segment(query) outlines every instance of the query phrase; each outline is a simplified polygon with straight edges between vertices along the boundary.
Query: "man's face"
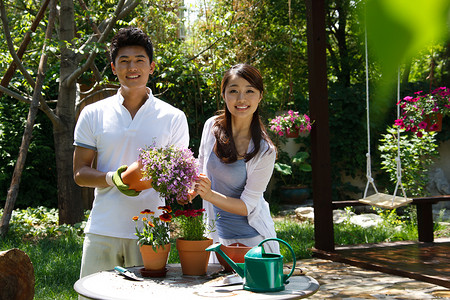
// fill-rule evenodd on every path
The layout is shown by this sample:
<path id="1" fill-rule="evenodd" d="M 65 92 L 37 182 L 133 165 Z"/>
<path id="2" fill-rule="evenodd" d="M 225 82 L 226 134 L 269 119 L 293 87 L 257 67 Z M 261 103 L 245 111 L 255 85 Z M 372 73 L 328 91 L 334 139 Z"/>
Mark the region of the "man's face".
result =
<path id="1" fill-rule="evenodd" d="M 127 88 L 139 88 L 146 87 L 149 76 L 153 73 L 155 66 L 154 62 L 151 62 L 143 46 L 127 46 L 119 49 L 119 50 L 114 63 L 111 63 L 112 72 L 117 76 L 122 87 Z"/>

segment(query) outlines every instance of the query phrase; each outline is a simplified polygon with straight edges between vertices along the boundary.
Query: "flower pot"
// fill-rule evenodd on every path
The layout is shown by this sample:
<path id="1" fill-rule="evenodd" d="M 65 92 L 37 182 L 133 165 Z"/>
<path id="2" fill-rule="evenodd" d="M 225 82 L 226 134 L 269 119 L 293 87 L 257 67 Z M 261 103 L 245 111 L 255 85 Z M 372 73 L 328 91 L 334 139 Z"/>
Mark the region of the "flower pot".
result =
<path id="1" fill-rule="evenodd" d="M 301 204 L 306 200 L 307 200 L 310 195 L 310 190 L 308 187 L 288 186 L 282 186 L 280 189 L 280 202 L 284 204 L 297 204 L 295 205 Z"/>
<path id="2" fill-rule="evenodd" d="M 140 161 L 136 161 L 129 166 L 128 167 L 124 172 L 122 172 L 121 176 L 123 183 L 127 184 L 130 188 L 136 191 L 140 191 L 151 188 L 152 186 L 152 180 L 142 180 L 142 165 Z"/>
<path id="3" fill-rule="evenodd" d="M 427 115 L 424 120 L 427 124 L 427 128 L 426 126 L 425 131 L 435 131 L 440 132 L 442 129 L 442 119 L 443 117 L 441 113 L 434 113 L 436 114 Z"/>
<path id="4" fill-rule="evenodd" d="M 178 251 L 183 275 L 191 275 L 198 276 L 206 274 L 210 253 L 211 252 L 205 250 L 208 246 L 212 245 L 213 241 L 212 239 L 201 240 L 195 241 L 191 241 L 178 238 L 176 241 L 176 246 Z"/>
<path id="5" fill-rule="evenodd" d="M 230 259 L 236 263 L 245 263 L 245 258 L 244 260 L 245 254 L 253 247 L 249 247 L 243 244 L 238 243 L 234 243 L 232 244 L 227 246 L 223 245 L 220 246 L 220 248 Z M 224 268 L 225 273 L 226 272 L 232 272 L 233 270 L 231 267 L 225 260 L 221 255 L 217 255 L 217 257 L 220 263 Z"/>
<path id="6" fill-rule="evenodd" d="M 300 132 L 299 133 L 299 129 L 291 128 L 288 130 L 286 130 L 286 137 L 289 138 L 296 138 L 298 137 Z"/>
<path id="7" fill-rule="evenodd" d="M 153 271 L 157 271 L 164 270 L 167 263 L 170 250 L 171 246 L 170 243 L 163 246 L 165 247 L 160 246 L 156 246 L 156 252 L 151 245 L 142 245 L 140 248 L 145 270 Z"/>

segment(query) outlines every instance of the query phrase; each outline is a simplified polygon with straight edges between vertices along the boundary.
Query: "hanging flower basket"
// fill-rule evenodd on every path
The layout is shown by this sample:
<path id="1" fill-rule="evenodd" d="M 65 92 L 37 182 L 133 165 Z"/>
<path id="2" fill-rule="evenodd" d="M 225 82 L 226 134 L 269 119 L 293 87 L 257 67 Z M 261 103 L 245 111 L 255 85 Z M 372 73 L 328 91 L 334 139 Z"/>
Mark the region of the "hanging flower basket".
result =
<path id="1" fill-rule="evenodd" d="M 309 134 L 311 127 L 314 122 L 305 114 L 301 115 L 297 112 L 290 110 L 285 114 L 276 116 L 274 119 L 269 119 L 269 129 L 275 133 L 280 136 L 285 136 L 289 138 L 294 138 L 299 137 L 300 133 L 304 133 Z"/>
<path id="2" fill-rule="evenodd" d="M 402 129 L 413 132 L 419 137 L 423 137 L 423 131 L 441 131 L 442 127 L 442 117 L 450 115 L 450 89 L 446 87 L 441 87 L 434 90 L 430 94 L 425 94 L 421 91 L 415 92 L 415 97 L 406 96 L 397 103 L 402 110 L 402 115 L 399 119 L 395 120 L 395 126 L 398 126 Z"/>

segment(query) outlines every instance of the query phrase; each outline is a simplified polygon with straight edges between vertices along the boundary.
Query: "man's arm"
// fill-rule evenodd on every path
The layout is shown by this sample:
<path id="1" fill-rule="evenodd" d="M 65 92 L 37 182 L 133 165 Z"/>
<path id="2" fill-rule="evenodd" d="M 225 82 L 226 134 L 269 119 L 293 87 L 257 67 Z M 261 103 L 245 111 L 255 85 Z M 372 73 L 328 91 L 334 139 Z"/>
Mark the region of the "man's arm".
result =
<path id="1" fill-rule="evenodd" d="M 80 186 L 85 187 L 94 187 L 103 188 L 109 186 L 106 180 L 106 173 L 98 171 L 92 167 L 96 152 L 94 150 L 77 146 L 76 146 L 74 151 L 73 160 L 73 169 L 74 179 L 76 183 Z"/>

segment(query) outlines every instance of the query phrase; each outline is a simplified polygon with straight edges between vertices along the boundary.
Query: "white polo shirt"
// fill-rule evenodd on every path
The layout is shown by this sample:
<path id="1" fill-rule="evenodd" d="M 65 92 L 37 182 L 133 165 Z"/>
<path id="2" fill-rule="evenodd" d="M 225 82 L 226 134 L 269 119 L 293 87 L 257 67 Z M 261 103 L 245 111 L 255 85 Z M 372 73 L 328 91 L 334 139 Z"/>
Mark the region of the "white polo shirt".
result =
<path id="1" fill-rule="evenodd" d="M 120 92 L 113 96 L 89 105 L 82 110 L 75 128 L 74 145 L 97 151 L 97 169 L 102 172 L 115 171 L 122 165 L 129 165 L 138 159 L 139 149 L 152 145 L 154 141 L 158 146 L 174 145 L 182 147 L 188 147 L 189 141 L 189 136 L 187 120 L 185 114 L 180 110 L 154 97 L 149 89 L 149 97 L 139 110 L 133 119 L 128 111 L 122 104 L 124 100 Z M 156 211 L 158 206 L 165 204 L 164 199 L 160 198 L 158 193 L 153 189 L 144 190 L 137 197 L 130 197 L 123 194 L 115 187 L 95 188 L 95 197 L 92 210 L 84 232 L 114 237 L 136 239 L 135 232 L 135 223 L 131 218 L 146 208 Z"/>

